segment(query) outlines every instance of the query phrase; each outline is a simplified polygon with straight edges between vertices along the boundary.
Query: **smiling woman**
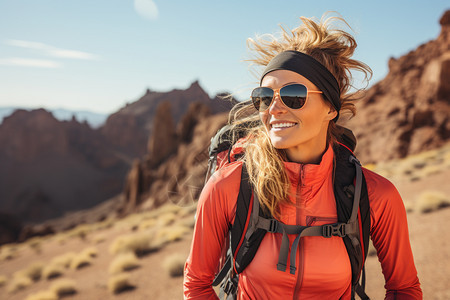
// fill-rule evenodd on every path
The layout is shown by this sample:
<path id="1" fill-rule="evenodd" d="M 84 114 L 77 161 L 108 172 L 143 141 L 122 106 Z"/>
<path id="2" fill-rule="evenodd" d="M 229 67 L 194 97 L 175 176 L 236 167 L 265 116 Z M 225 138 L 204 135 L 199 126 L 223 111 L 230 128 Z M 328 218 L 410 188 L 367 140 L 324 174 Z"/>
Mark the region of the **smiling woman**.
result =
<path id="1" fill-rule="evenodd" d="M 185 266 L 184 289 L 185 299 L 217 299 L 211 284 L 220 281 L 215 276 L 223 254 L 228 246 L 228 231 L 232 232 L 229 262 L 230 269 L 222 291 L 239 299 L 355 299 L 356 292 L 362 299 L 369 299 L 364 291 L 364 275 L 363 268 L 370 237 L 376 249 L 386 282 L 386 299 L 422 299 L 422 294 L 409 241 L 406 214 L 401 198 L 393 185 L 381 176 L 361 167 L 353 152 L 356 141 L 351 131 L 335 124 L 343 112 L 356 113 L 352 101 L 357 99 L 356 93 L 351 93 L 351 70 L 360 70 L 369 78 L 371 71 L 367 65 L 352 58 L 357 43 L 352 36 L 335 25 L 347 24 L 342 18 L 334 17 L 319 21 L 302 17 L 300 26 L 292 30 L 283 30 L 281 37 L 268 36 L 264 39 L 249 39 L 249 45 L 256 55 L 251 61 L 265 68 L 260 78 L 260 86 L 253 90 L 250 101 L 237 105 L 235 114 L 231 113 L 232 136 L 237 136 L 239 130 L 246 126 L 247 136 L 236 143 L 235 147 L 228 151 L 228 163 L 217 171 L 206 184 L 200 196 L 191 252 Z"/>

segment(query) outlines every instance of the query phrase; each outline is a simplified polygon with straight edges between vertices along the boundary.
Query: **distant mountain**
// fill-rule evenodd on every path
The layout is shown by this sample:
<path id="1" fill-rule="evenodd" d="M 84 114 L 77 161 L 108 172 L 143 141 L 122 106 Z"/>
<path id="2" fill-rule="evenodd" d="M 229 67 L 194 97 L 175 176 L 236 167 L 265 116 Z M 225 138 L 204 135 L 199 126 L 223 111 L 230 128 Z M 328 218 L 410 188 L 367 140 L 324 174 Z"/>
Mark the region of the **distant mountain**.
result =
<path id="1" fill-rule="evenodd" d="M 61 121 L 69 121 L 75 116 L 76 120 L 80 122 L 86 122 L 93 128 L 98 128 L 102 126 L 105 122 L 108 116 L 107 114 L 96 113 L 84 110 L 80 111 L 76 110 L 60 109 L 47 109 L 47 111 L 52 112 L 53 116 L 57 119 Z M 15 110 L 20 109 L 29 111 L 33 109 L 30 109 L 19 107 L 0 107 L 0 125 L 4 118 L 12 114 Z"/>
<path id="2" fill-rule="evenodd" d="M 147 151 L 147 142 L 153 130 L 153 120 L 159 105 L 165 102 L 170 103 L 171 116 L 176 126 L 179 123 L 183 115 L 188 111 L 188 107 L 194 102 L 206 105 L 209 109 L 210 113 L 215 114 L 221 112 L 229 111 L 235 102 L 233 99 L 227 100 L 223 100 L 223 95 L 218 95 L 211 99 L 207 93 L 200 86 L 199 82 L 195 81 L 185 90 L 180 90 L 176 89 L 165 93 L 147 90 L 145 94 L 138 100 L 125 106 L 113 114 L 110 115 L 104 125 L 99 129 L 106 138 L 122 152 L 130 158 L 142 157 Z"/>
<path id="3" fill-rule="evenodd" d="M 92 207 L 123 192 L 126 175 L 131 168 L 134 160 L 146 153 L 148 148 L 153 149 L 151 163 L 155 166 L 174 152 L 180 143 L 187 143 L 193 138 L 196 124 L 212 113 L 229 110 L 233 102 L 219 100 L 220 96 L 210 99 L 198 83 L 194 82 L 187 90 L 175 90 L 165 93 L 147 91 L 139 100 L 129 104 L 110 116 L 105 124 L 98 128 L 93 128 L 85 122 L 80 122 L 84 117 L 71 117 L 75 112 L 64 110 L 47 111 L 43 109 L 30 110 L 11 108 L 4 108 L 0 111 L 6 115 L 0 125 L 0 211 L 24 223 L 39 222 L 64 215 L 67 211 L 75 211 Z M 158 138 L 149 141 L 151 131 L 158 133 Z M 78 112 L 87 116 L 89 112 Z M 155 119 L 159 120 L 154 128 Z M 204 147 L 209 143 L 205 142 Z"/>

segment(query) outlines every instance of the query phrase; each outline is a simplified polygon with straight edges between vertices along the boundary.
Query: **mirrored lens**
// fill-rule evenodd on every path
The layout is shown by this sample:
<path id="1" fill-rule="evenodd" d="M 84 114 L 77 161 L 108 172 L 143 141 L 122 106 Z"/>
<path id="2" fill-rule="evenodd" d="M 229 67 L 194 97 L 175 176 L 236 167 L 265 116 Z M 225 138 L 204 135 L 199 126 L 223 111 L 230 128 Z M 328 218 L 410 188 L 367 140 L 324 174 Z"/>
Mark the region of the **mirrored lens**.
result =
<path id="1" fill-rule="evenodd" d="M 307 93 L 307 87 L 301 84 L 291 84 L 293 85 L 288 85 L 280 89 L 280 95 L 282 100 L 286 106 L 292 109 L 298 109 L 302 107 L 306 103 Z"/>
<path id="2" fill-rule="evenodd" d="M 265 111 L 270 105 L 271 104 L 274 93 L 272 89 L 265 87 L 259 87 L 254 89 L 251 96 L 253 104 L 258 111 Z"/>

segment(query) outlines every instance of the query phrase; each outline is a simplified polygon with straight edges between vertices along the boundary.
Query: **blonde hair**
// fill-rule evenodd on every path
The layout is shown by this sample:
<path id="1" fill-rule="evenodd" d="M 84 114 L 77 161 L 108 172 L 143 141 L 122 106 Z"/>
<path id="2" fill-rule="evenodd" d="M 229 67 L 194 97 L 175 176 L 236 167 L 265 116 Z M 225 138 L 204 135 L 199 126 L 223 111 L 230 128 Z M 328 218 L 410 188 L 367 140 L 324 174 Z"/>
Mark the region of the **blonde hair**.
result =
<path id="1" fill-rule="evenodd" d="M 321 63 L 334 75 L 338 82 L 341 96 L 341 105 L 340 114 L 347 112 L 354 116 L 357 110 L 352 102 L 360 97 L 359 90 L 350 93 L 352 86 L 352 75 L 350 70 L 362 71 L 367 82 L 370 78 L 373 71 L 365 64 L 351 58 L 357 45 L 355 39 L 348 33 L 340 29 L 332 28 L 331 24 L 337 21 L 341 22 L 350 27 L 342 17 L 333 17 L 325 18 L 325 14 L 319 22 L 309 18 L 300 17 L 302 23 L 299 27 L 289 30 L 280 26 L 282 31 L 279 38 L 272 35 L 266 35 L 248 39 L 247 44 L 250 50 L 254 52 L 254 57 L 248 60 L 255 66 L 266 66 L 272 58 L 281 52 L 291 50 L 302 52 L 311 56 Z M 253 107 L 250 99 L 235 106 L 230 113 L 229 122 L 239 129 L 247 128 L 249 137 L 246 142 L 245 153 L 242 159 L 245 163 L 249 174 L 249 178 L 255 192 L 258 196 L 261 206 L 266 213 L 270 212 L 275 217 L 279 216 L 279 205 L 283 203 L 289 203 L 289 191 L 290 183 L 283 163 L 286 159 L 285 151 L 273 147 L 267 132 L 259 119 L 259 114 Z M 331 144 L 335 143 L 340 134 L 338 128 L 334 122 L 330 122 L 328 127 L 327 140 Z"/>

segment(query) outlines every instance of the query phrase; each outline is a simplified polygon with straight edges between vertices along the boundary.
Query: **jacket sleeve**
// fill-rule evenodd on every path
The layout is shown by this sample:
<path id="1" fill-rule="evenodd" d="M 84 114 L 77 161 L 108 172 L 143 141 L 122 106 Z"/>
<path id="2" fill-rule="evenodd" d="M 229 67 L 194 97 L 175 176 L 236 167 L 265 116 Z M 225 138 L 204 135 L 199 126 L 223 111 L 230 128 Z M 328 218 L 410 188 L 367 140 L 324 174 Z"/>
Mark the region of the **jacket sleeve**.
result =
<path id="1" fill-rule="evenodd" d="M 406 213 L 401 197 L 393 184 L 386 179 L 370 171 L 364 170 L 368 188 L 371 213 L 371 238 L 376 249 L 385 279 L 386 299 L 422 299 L 422 293 L 413 258 L 409 237 Z"/>
<path id="2" fill-rule="evenodd" d="M 219 262 L 222 256 L 226 241 L 230 225 L 233 219 L 236 201 L 232 195 L 237 195 L 240 181 L 240 168 L 234 172 L 235 167 L 231 166 L 220 170 L 208 181 L 202 191 L 198 202 L 194 232 L 190 253 L 185 265 L 184 276 L 184 299 L 219 299 L 212 287 L 212 283 L 219 267 Z"/>

